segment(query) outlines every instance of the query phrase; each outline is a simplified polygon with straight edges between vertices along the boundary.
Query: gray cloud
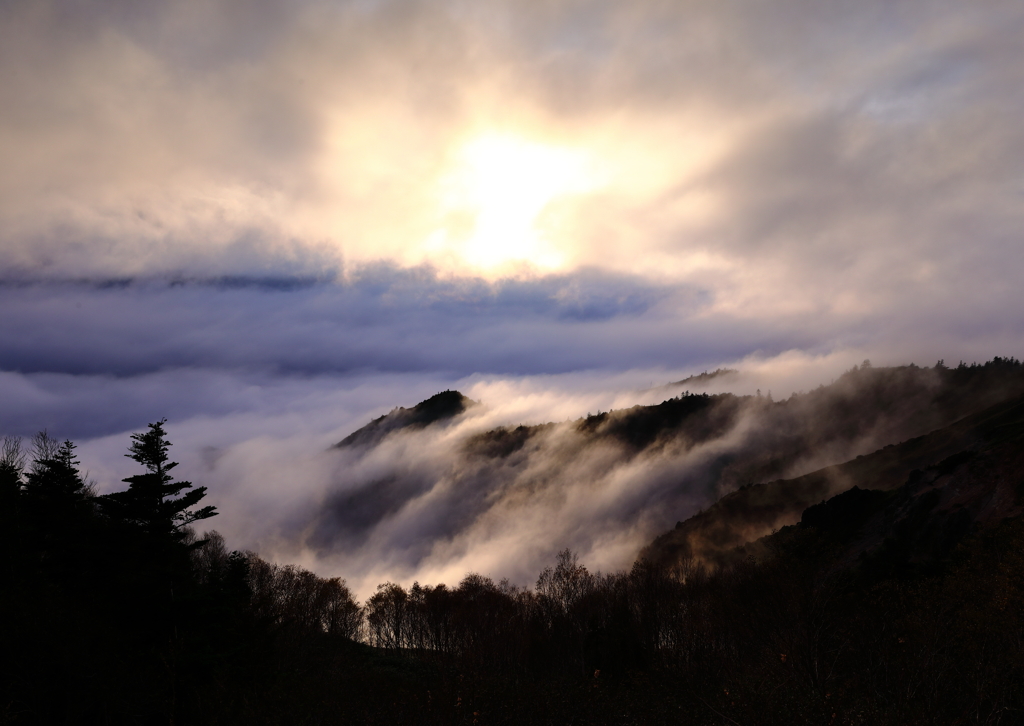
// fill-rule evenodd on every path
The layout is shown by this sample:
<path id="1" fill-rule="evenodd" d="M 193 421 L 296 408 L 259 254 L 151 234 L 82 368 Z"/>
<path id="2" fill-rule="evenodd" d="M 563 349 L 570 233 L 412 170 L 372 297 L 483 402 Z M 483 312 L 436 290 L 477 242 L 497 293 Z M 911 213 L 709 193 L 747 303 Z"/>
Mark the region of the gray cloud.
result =
<path id="1" fill-rule="evenodd" d="M 442 280 L 430 269 L 405 270 L 378 265 L 345 282 L 321 282 L 305 278 L 219 278 L 212 280 L 118 280 L 102 283 L 27 283 L 0 285 L 6 315 L 0 323 L 0 368 L 13 371 L 131 375 L 178 367 L 273 370 L 297 372 L 410 371 L 445 370 L 460 376 L 478 371 L 524 373 L 592 367 L 592 355 L 635 358 L 636 352 L 618 351 L 613 337 L 625 320 L 639 320 L 669 302 L 673 317 L 692 315 L 706 305 L 707 294 L 684 286 L 654 285 L 633 277 L 596 272 L 489 283 L 479 279 Z"/>
<path id="2" fill-rule="evenodd" d="M 624 554 L 655 521 L 664 488 L 693 462 L 682 455 L 599 475 L 615 448 L 589 451 L 571 473 L 546 455 L 516 471 L 426 456 L 427 439 L 392 457 L 403 478 L 386 466 L 358 462 L 365 491 L 328 491 L 335 465 L 322 451 L 370 417 L 461 382 L 498 396 L 487 425 L 569 418 L 626 400 L 625 391 L 728 363 L 747 371 L 746 389 L 775 386 L 777 395 L 818 384 L 864 356 L 882 364 L 1024 355 L 1022 211 L 1024 207 L 1024 8 L 1017 2 L 783 0 L 769 3 L 398 0 L 335 2 L 192 0 L 122 2 L 12 0 L 0 4 L 0 431 L 27 435 L 42 427 L 83 440 L 92 471 L 107 488 L 123 477 L 123 434 L 163 415 L 181 423 L 183 469 L 208 479 L 236 539 L 300 557 L 294 530 L 310 523 L 308 506 L 331 505 L 343 525 L 354 511 L 378 511 L 364 551 L 402 572 L 431 557 L 459 568 L 471 543 L 486 543 L 474 562 L 500 561 L 505 520 L 530 476 L 567 481 L 565 491 L 540 487 L 537 496 L 583 528 L 609 523 L 607 543 L 568 539 L 595 551 Z M 463 247 L 481 210 L 450 195 L 467 141 L 491 133 L 585 154 L 595 186 L 551 197 L 531 223 L 561 261 L 532 268 L 512 243 L 507 267 L 477 269 Z M 607 488 L 607 508 L 590 510 L 584 479 L 592 474 Z M 422 509 L 393 532 L 380 523 L 413 500 Z M 542 538 L 552 523 L 538 514 L 536 552 L 556 546 Z M 498 207 L 524 190 L 514 186 L 486 201 Z M 572 447 L 572 437 L 550 436 L 543 447 Z M 329 551 L 328 527 L 308 540 Z M 466 527 L 495 535 L 457 540 Z M 540 161 L 525 185 L 546 179 Z M 303 492 L 285 504 L 278 490 Z"/>
<path id="3" fill-rule="evenodd" d="M 854 291 L 873 285 L 894 296 L 921 275 L 954 284 L 962 265 L 942 263 L 971 237 L 969 260 L 996 278 L 1013 229 L 1019 229 L 1022 162 L 1020 66 L 1023 14 L 1015 3 L 859 3 L 854 9 L 835 3 L 630 3 L 500 3 L 258 3 L 221 2 L 6 4 L 4 107 L 4 268 L 67 276 L 170 272 L 261 275 L 283 270 L 318 275 L 338 264 L 340 249 L 353 259 L 398 254 L 393 235 L 416 235 L 426 199 L 421 188 L 438 171 L 446 145 L 480 114 L 495 122 L 528 106 L 573 135 L 620 117 L 622 146 L 646 135 L 669 152 L 655 128 L 674 125 L 680 137 L 707 135 L 718 122 L 746 118 L 729 137 L 722 157 L 697 176 L 680 168 L 675 185 L 621 209 L 602 203 L 587 208 L 596 228 L 578 220 L 584 264 L 601 264 L 603 247 L 630 244 L 684 258 L 696 249 L 710 249 L 736 263 L 754 255 L 785 266 L 785 273 L 743 283 L 762 302 L 776 281 Z M 713 195 L 721 212 L 699 224 L 670 210 L 695 189 Z M 346 231 L 316 221 L 326 205 L 340 210 Z M 359 125 L 345 127 L 336 157 L 330 148 L 336 115 Z M 331 156 L 346 179 L 332 183 L 316 165 Z M 591 240 L 625 224 L 638 232 L 627 239 Z M 413 227 L 385 223 L 389 208 Z M 728 287 L 739 283 L 731 274 L 711 283 Z M 929 257 L 935 270 L 917 270 L 920 258 Z M 477 97 L 492 92 L 504 99 L 496 104 Z M 371 128 L 389 122 L 388 138 Z M 668 152 L 665 164 L 685 160 Z"/>

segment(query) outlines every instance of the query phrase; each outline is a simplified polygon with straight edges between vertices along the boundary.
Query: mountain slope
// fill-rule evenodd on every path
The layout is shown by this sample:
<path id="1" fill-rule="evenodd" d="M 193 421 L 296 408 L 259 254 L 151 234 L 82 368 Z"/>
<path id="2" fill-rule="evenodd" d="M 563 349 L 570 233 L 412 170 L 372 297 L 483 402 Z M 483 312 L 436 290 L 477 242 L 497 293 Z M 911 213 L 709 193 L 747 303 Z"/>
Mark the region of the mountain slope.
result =
<path id="1" fill-rule="evenodd" d="M 494 428 L 483 423 L 493 418 L 456 391 L 445 392 L 409 409 L 397 409 L 347 437 L 321 461 L 327 478 L 315 501 L 284 523 L 278 535 L 286 546 L 374 584 L 391 577 L 432 582 L 452 572 L 479 571 L 525 584 L 561 550 L 571 548 L 595 568 L 611 570 L 629 566 L 643 546 L 681 520 L 739 489 L 744 494 L 724 500 L 718 511 L 742 503 L 726 527 L 701 531 L 710 556 L 798 520 L 802 509 L 869 478 L 893 489 L 904 482 L 909 471 L 933 464 L 962 449 L 962 442 L 926 435 L 1024 393 L 1024 366 L 1011 359 L 996 359 L 985 365 L 928 368 L 856 366 L 829 385 L 776 402 L 765 396 L 683 394 L 651 406 L 636 406 L 559 423 Z M 791 483 L 763 489 L 747 484 L 779 481 Z M 900 442 L 898 451 L 882 448 Z M 955 428 L 944 435 L 956 440 Z"/>
<path id="2" fill-rule="evenodd" d="M 987 443 L 978 450 L 968 449 L 927 468 L 914 470 L 902 486 L 891 492 L 853 489 L 807 509 L 797 527 L 803 530 L 813 530 L 821 539 L 840 551 L 839 562 L 845 565 L 859 564 L 872 577 L 925 573 L 936 569 L 967 534 L 978 528 L 985 528 L 1024 514 L 1024 420 L 1014 426 L 1014 435 L 999 443 Z M 775 536 L 784 538 L 790 533 L 782 532 Z M 770 550 L 773 543 L 764 542 Z"/>
<path id="3" fill-rule="evenodd" d="M 640 557 L 663 566 L 671 566 L 692 558 L 715 564 L 734 560 L 740 547 L 804 517 L 815 518 L 815 506 L 837 493 L 853 489 L 887 491 L 911 484 L 932 486 L 936 478 L 945 475 L 941 462 L 947 462 L 946 467 L 960 461 L 972 471 L 984 462 L 992 463 L 1001 473 L 991 481 L 1005 482 L 1013 478 L 1006 470 L 1016 459 L 1024 439 L 1024 397 L 1017 397 L 964 418 L 952 425 L 896 445 L 889 445 L 869 455 L 792 479 L 747 486 L 724 497 L 707 510 L 677 524 L 674 529 L 660 536 L 642 550 Z M 975 501 L 979 513 L 970 520 L 995 516 Z M 761 550 L 747 548 L 742 554 L 763 554 Z M 1001 499 L 1000 511 L 1013 512 Z M 973 496 L 986 489 L 972 485 Z M 967 478 L 973 482 L 978 476 L 970 473 Z M 958 500 L 961 510 L 967 504 Z M 1001 484 L 1002 491 L 1011 484 Z"/>
<path id="4" fill-rule="evenodd" d="M 354 432 L 335 445 L 335 448 L 375 445 L 388 435 L 396 431 L 422 429 L 432 424 L 452 418 L 464 412 L 476 403 L 458 391 L 446 390 L 426 399 L 410 409 L 398 407 L 387 414 L 371 421 L 370 423 Z"/>

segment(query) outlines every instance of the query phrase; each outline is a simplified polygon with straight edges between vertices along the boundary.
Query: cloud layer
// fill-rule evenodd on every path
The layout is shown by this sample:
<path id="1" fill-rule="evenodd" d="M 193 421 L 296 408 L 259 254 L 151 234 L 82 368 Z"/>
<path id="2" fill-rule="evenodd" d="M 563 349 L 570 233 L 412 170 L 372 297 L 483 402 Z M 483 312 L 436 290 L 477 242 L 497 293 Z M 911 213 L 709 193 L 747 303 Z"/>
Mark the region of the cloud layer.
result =
<path id="1" fill-rule="evenodd" d="M 723 303 L 743 309 L 806 310 L 825 296 L 829 313 L 875 311 L 903 301 L 905 289 L 968 293 L 980 274 L 1010 283 L 1002 271 L 1008 256 L 1019 270 L 1022 175 L 1020 64 L 1024 13 L 1016 3 L 862 3 L 850 10 L 837 3 L 633 3 L 627 8 L 595 3 L 287 3 L 180 2 L 144 3 L 6 3 L 4 9 L 1 207 L 6 275 L 117 276 L 158 273 L 327 275 L 351 264 L 384 259 L 466 272 L 465 240 L 485 210 L 443 198 L 466 144 L 492 133 L 577 151 L 592 161 L 591 189 L 554 197 L 534 224 L 565 267 L 594 266 L 708 284 Z M 535 185 L 550 171 L 538 160 Z M 514 249 L 497 259 L 523 260 Z"/>
<path id="2" fill-rule="evenodd" d="M 701 2 L 327 0 L 145 0 L 130 2 L 8 0 L 0 9 L 0 432 L 27 435 L 41 428 L 81 440 L 91 469 L 105 488 L 118 483 L 124 434 L 164 415 L 181 424 L 177 451 L 191 477 L 207 477 L 222 506 L 266 518 L 277 487 L 319 495 L 331 469 L 319 454 L 370 417 L 457 385 L 491 401 L 492 423 L 557 421 L 645 399 L 636 391 L 724 364 L 744 369 L 743 393 L 774 387 L 777 396 L 818 385 L 865 356 L 880 364 L 1024 355 L 1024 244 L 1024 8 L 1017 1 Z M 280 522 L 243 524 L 241 515 L 229 526 L 242 543 L 263 542 Z M 622 476 L 641 491 L 640 473 Z"/>

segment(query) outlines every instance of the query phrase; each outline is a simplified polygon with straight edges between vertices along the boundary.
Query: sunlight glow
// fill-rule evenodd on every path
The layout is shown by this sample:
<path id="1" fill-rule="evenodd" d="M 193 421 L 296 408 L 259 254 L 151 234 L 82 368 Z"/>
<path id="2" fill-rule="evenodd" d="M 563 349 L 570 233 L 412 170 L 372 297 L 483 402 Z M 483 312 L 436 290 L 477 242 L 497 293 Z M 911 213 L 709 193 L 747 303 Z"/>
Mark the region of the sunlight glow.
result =
<path id="1" fill-rule="evenodd" d="M 491 269 L 510 263 L 524 262 L 543 268 L 558 268 L 564 260 L 557 243 L 544 225 L 544 213 L 559 198 L 594 190 L 601 182 L 586 154 L 576 150 L 530 142 L 513 136 L 487 135 L 475 139 L 463 146 L 458 155 L 454 171 L 442 179 L 443 227 L 434 232 L 427 244 L 434 249 L 455 251 L 466 263 L 478 268 Z"/>

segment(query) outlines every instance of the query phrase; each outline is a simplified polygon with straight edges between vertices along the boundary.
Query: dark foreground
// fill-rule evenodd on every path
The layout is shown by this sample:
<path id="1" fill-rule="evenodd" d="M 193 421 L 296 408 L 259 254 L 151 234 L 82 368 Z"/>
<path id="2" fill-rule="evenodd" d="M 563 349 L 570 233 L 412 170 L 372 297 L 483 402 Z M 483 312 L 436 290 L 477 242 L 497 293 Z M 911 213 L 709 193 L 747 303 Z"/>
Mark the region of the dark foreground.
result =
<path id="1" fill-rule="evenodd" d="M 363 607 L 354 602 L 343 581 L 268 563 L 251 553 L 228 553 L 216 533 L 196 539 L 193 524 L 215 513 L 199 506 L 204 490 L 173 480 L 160 423 L 133 438 L 131 453 L 142 469 L 124 493 L 96 498 L 78 473 L 72 445 L 40 439 L 26 458 L 10 441 L 0 466 L 3 586 L 0 602 L 0 723 L 9 724 L 863 724 L 1024 724 L 1024 403 L 1009 401 L 973 435 L 967 448 L 908 475 L 902 485 L 884 490 L 858 487 L 804 511 L 802 522 L 721 556 L 713 573 L 687 555 L 637 563 L 629 574 L 591 574 L 566 550 L 529 591 L 470 574 L 457 587 L 383 584 Z"/>

